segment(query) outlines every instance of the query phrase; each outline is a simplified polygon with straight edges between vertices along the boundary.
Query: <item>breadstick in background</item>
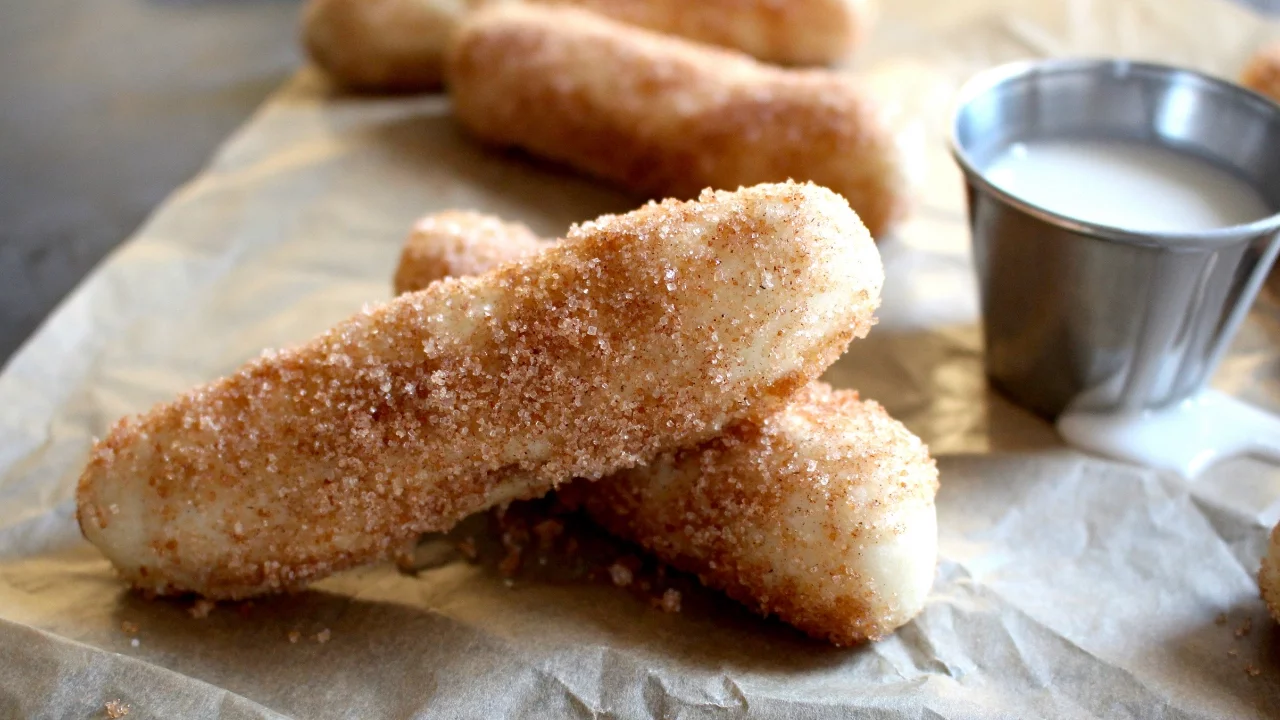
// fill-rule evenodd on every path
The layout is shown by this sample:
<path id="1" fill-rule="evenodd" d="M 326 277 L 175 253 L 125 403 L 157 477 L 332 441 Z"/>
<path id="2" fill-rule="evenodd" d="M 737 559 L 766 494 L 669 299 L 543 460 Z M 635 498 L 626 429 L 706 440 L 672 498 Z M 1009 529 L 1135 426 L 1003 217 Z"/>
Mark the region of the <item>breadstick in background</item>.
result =
<path id="1" fill-rule="evenodd" d="M 467 211 L 447 211 L 422 218 L 417 222 L 405 246 L 393 280 L 397 295 L 426 288 L 433 281 L 447 277 L 461 277 L 484 274 L 504 263 L 528 257 L 547 245 L 528 227 L 519 223 L 508 223 L 492 216 Z"/>
<path id="2" fill-rule="evenodd" d="M 338 84 L 352 90 L 375 92 L 436 91 L 443 83 L 443 63 L 449 40 L 465 15 L 481 5 L 515 0 L 309 0 L 303 11 L 302 29 L 303 45 L 311 57 Z M 741 50 L 762 60 L 795 65 L 830 64 L 851 54 L 869 27 L 872 15 L 865 0 L 570 0 L 530 0 L 539 3 L 576 5 L 618 20 L 702 42 Z"/>
<path id="3" fill-rule="evenodd" d="M 628 23 L 696 41 L 738 50 L 764 61 L 790 65 L 828 65 L 849 56 L 871 27 L 872 13 L 867 0 L 535 0 L 545 3 L 574 5 Z"/>
<path id="4" fill-rule="evenodd" d="M 1260 49 L 1249 61 L 1242 73 L 1241 84 L 1280 103 L 1280 42 Z"/>
<path id="5" fill-rule="evenodd" d="M 651 196 L 693 197 L 704 187 L 727 188 L 793 179 L 821 184 L 845 196 L 873 234 L 877 237 L 905 212 L 906 200 L 896 144 L 872 97 L 849 75 L 825 71 L 789 70 L 763 65 L 743 55 L 662 35 L 571 8 L 518 4 L 487 7 L 469 16 L 455 37 L 446 68 L 456 118 L 477 137 L 494 145 L 518 147 Z"/>
<path id="6" fill-rule="evenodd" d="M 312 59 L 331 78 L 346 89 L 370 92 L 408 92 L 436 90 L 442 85 L 444 55 L 450 38 L 463 15 L 484 0 L 308 0 L 302 15 L 302 43 Z"/>
<path id="7" fill-rule="evenodd" d="M 742 422 L 702 445 L 664 455 L 647 466 L 624 471 L 592 483 L 577 483 L 562 489 L 562 499 L 585 508 L 591 517 L 617 536 L 644 546 L 669 564 L 698 575 L 706 584 L 763 613 L 770 613 L 816 637 L 844 646 L 884 636 L 919 613 L 932 583 L 937 552 L 935 495 L 938 485 L 936 467 L 922 442 L 872 401 L 861 401 L 855 391 L 834 391 L 823 383 L 812 383 L 780 411 L 761 422 Z M 413 292 L 445 277 L 479 273 L 552 245 L 538 240 L 526 226 L 475 213 L 448 212 L 422 219 L 408 240 L 394 279 L 396 293 Z"/>
<path id="8" fill-rule="evenodd" d="M 232 374 L 120 422 L 94 447 L 77 492 L 80 528 L 132 584 L 157 593 L 196 592 L 212 598 L 235 598 L 294 588 L 335 571 L 386 556 L 423 531 L 446 530 L 468 514 L 514 499 L 536 497 L 571 477 L 597 478 L 714 436 L 729 424 L 773 411 L 835 360 L 853 337 L 866 335 L 879 300 L 883 271 L 875 245 L 844 199 L 821 187 L 789 183 L 702 194 L 696 202 L 669 201 L 582 224 L 545 252 L 478 277 L 446 280 L 363 312 L 298 348 L 265 354 Z"/>

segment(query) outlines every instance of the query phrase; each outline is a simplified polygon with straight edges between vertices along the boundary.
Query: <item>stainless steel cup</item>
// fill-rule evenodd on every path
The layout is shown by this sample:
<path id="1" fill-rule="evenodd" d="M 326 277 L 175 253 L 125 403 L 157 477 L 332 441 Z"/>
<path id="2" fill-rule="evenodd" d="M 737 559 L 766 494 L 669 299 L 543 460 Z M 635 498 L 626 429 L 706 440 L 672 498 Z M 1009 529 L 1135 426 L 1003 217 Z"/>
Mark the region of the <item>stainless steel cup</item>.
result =
<path id="1" fill-rule="evenodd" d="M 1198 73 L 1152 64 L 1114 60 L 1050 60 L 1005 65 L 979 74 L 964 86 L 953 126 L 952 151 L 964 173 L 985 330 L 987 372 L 992 385 L 1026 407 L 1051 419 L 1067 408 L 1094 411 L 1152 408 L 1181 400 L 1201 388 L 1211 374 L 1251 304 L 1280 248 L 1280 215 L 1208 232 L 1157 234 L 1137 233 L 1075 220 L 1021 200 L 986 180 L 986 165 L 1011 143 L 1047 138 L 1117 139 L 1155 144 L 1195 155 L 1234 173 L 1256 187 L 1273 212 L 1280 209 L 1280 106 L 1239 87 Z"/>

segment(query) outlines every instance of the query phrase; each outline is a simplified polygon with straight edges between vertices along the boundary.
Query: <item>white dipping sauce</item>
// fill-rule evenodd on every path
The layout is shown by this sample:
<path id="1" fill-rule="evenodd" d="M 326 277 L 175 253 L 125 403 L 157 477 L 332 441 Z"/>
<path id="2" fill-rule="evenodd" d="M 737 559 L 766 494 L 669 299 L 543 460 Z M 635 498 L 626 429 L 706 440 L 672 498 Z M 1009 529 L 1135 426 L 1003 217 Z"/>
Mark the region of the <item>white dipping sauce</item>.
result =
<path id="1" fill-rule="evenodd" d="M 1257 191 L 1243 180 L 1204 161 L 1168 149 L 1138 143 L 1065 139 L 1012 144 L 987 167 L 985 175 L 995 186 L 1024 201 L 1068 218 L 1139 232 L 1198 232 L 1254 222 L 1272 213 Z M 1089 451 L 1193 477 L 1218 459 L 1248 454 L 1280 462 L 1280 418 L 1218 392 L 1206 391 L 1168 408 L 1105 414 L 1069 411 L 1058 419 L 1057 430 L 1068 443 Z"/>
<path id="2" fill-rule="evenodd" d="M 1162 409 L 1111 413 L 1066 412 L 1057 420 L 1057 430 L 1066 442 L 1081 449 L 1159 469 L 1171 470 L 1191 479 L 1217 460 L 1244 455 L 1250 455 L 1280 463 L 1280 418 L 1220 392 L 1208 390 L 1179 403 Z"/>
<path id="3" fill-rule="evenodd" d="M 1260 195 L 1245 181 L 1202 160 L 1158 146 L 1120 141 L 1054 139 L 1012 144 L 988 165 L 984 174 L 989 181 L 1011 195 L 1049 211 L 1078 220 L 1141 232 L 1196 232 L 1252 222 L 1272 214 Z"/>

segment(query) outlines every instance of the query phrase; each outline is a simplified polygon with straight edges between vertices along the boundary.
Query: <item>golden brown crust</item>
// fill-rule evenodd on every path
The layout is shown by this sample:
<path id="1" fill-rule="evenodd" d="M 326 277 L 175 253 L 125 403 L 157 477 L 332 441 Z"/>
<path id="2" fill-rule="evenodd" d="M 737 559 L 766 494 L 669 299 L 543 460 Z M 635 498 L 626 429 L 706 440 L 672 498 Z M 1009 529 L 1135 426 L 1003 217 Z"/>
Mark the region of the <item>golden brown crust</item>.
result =
<path id="1" fill-rule="evenodd" d="M 331 572 L 385 556 L 419 532 L 446 529 L 466 515 L 514 498 L 538 496 L 570 477 L 595 478 L 714 435 L 729 422 L 769 412 L 834 361 L 853 337 L 869 330 L 883 277 L 875 247 L 843 200 L 820 187 L 786 184 L 701 195 L 698 202 L 669 202 L 583 224 L 549 250 L 477 278 L 449 279 L 363 312 L 299 348 L 266 354 L 232 374 L 119 423 L 95 446 L 78 488 L 78 516 L 84 532 L 134 585 L 161 593 L 186 591 L 231 598 L 300 587 Z"/>
<path id="2" fill-rule="evenodd" d="M 536 0 L 544 3 L 573 5 L 630 24 L 708 44 L 739 50 L 764 61 L 790 65 L 828 65 L 850 55 L 871 25 L 871 12 L 864 0 L 660 0 Z"/>
<path id="3" fill-rule="evenodd" d="M 519 147 L 635 190 L 658 196 L 691 197 L 704 187 L 730 188 L 791 178 L 812 181 L 844 195 L 876 237 L 906 212 L 896 146 L 873 101 L 851 76 L 824 71 L 794 71 L 765 66 L 745 56 L 635 28 L 571 8 L 506 5 L 480 10 L 463 23 L 448 57 L 447 74 L 456 117 L 478 138 L 494 144 Z"/>
<path id="4" fill-rule="evenodd" d="M 1280 44 L 1273 44 L 1258 51 L 1250 60 L 1242 72 L 1241 84 L 1280 103 Z"/>
<path id="5" fill-rule="evenodd" d="M 562 502 L 584 505 L 592 517 L 612 533 L 650 549 L 657 556 L 763 614 L 772 614 L 816 637 L 844 646 L 878 638 L 896 629 L 919 612 L 931 584 L 936 556 L 934 497 L 938 486 L 936 466 L 922 443 L 874 402 L 859 400 L 857 394 L 814 382 L 791 399 L 783 410 L 761 422 L 741 422 L 699 447 L 668 453 L 649 464 L 590 483 L 576 483 L 561 490 Z M 419 221 L 433 232 L 415 232 L 397 270 L 397 292 L 413 291 L 445 277 L 483 272 L 537 248 L 527 228 L 467 213 L 463 222 L 450 212 Z M 513 243 L 502 238 L 504 228 L 513 233 Z"/>

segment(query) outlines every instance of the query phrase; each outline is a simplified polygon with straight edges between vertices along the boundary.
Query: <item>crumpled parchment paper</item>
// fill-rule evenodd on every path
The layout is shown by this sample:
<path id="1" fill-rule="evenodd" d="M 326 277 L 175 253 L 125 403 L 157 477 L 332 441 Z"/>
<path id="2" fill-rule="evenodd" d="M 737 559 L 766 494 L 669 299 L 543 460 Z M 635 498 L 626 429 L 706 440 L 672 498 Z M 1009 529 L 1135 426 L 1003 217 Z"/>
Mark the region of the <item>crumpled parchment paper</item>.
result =
<path id="1" fill-rule="evenodd" d="M 990 392 L 985 385 L 961 185 L 942 142 L 955 88 L 974 71 L 1011 59 L 1064 54 L 1148 57 L 1232 76 L 1255 45 L 1278 32 L 1253 13 L 1220 0 L 957 0 L 882 3 L 878 30 L 850 70 L 865 75 L 893 112 L 911 160 L 918 203 L 913 220 L 881 244 L 889 273 L 880 325 L 829 372 L 829 379 L 878 399 L 931 445 L 943 474 L 938 504 L 941 556 L 936 585 L 924 613 L 892 637 L 868 647 L 838 650 L 756 617 L 683 577 L 683 612 L 668 615 L 607 582 L 534 567 L 507 584 L 491 562 L 467 563 L 443 540 L 420 546 L 416 573 L 383 564 L 326 580 L 307 593 L 191 616 L 189 602 L 142 600 L 114 580 L 107 562 L 78 535 L 70 497 L 92 438 L 116 419 L 232 369 L 262 349 L 299 342 L 389 292 L 389 276 L 407 228 L 420 213 L 463 206 L 522 220 L 549 236 L 598 213 L 630 210 L 641 201 L 521 156 L 487 152 L 459 134 L 443 97 L 360 99 L 332 97 L 317 76 L 301 73 L 220 151 L 206 171 L 175 195 L 70 297 L 0 375 L 0 718 L 102 718 L 111 699 L 131 705 L 130 718 L 778 717 L 971 718 L 1015 717 L 1236 718 L 1280 715 L 1280 635 L 1258 599 L 1254 577 L 1269 526 L 1280 517 L 1280 469 L 1252 460 L 1228 461 L 1194 482 L 1084 455 L 1062 446 L 1048 425 Z M 1265 293 L 1216 379 L 1218 387 L 1280 409 L 1280 303 Z"/>

